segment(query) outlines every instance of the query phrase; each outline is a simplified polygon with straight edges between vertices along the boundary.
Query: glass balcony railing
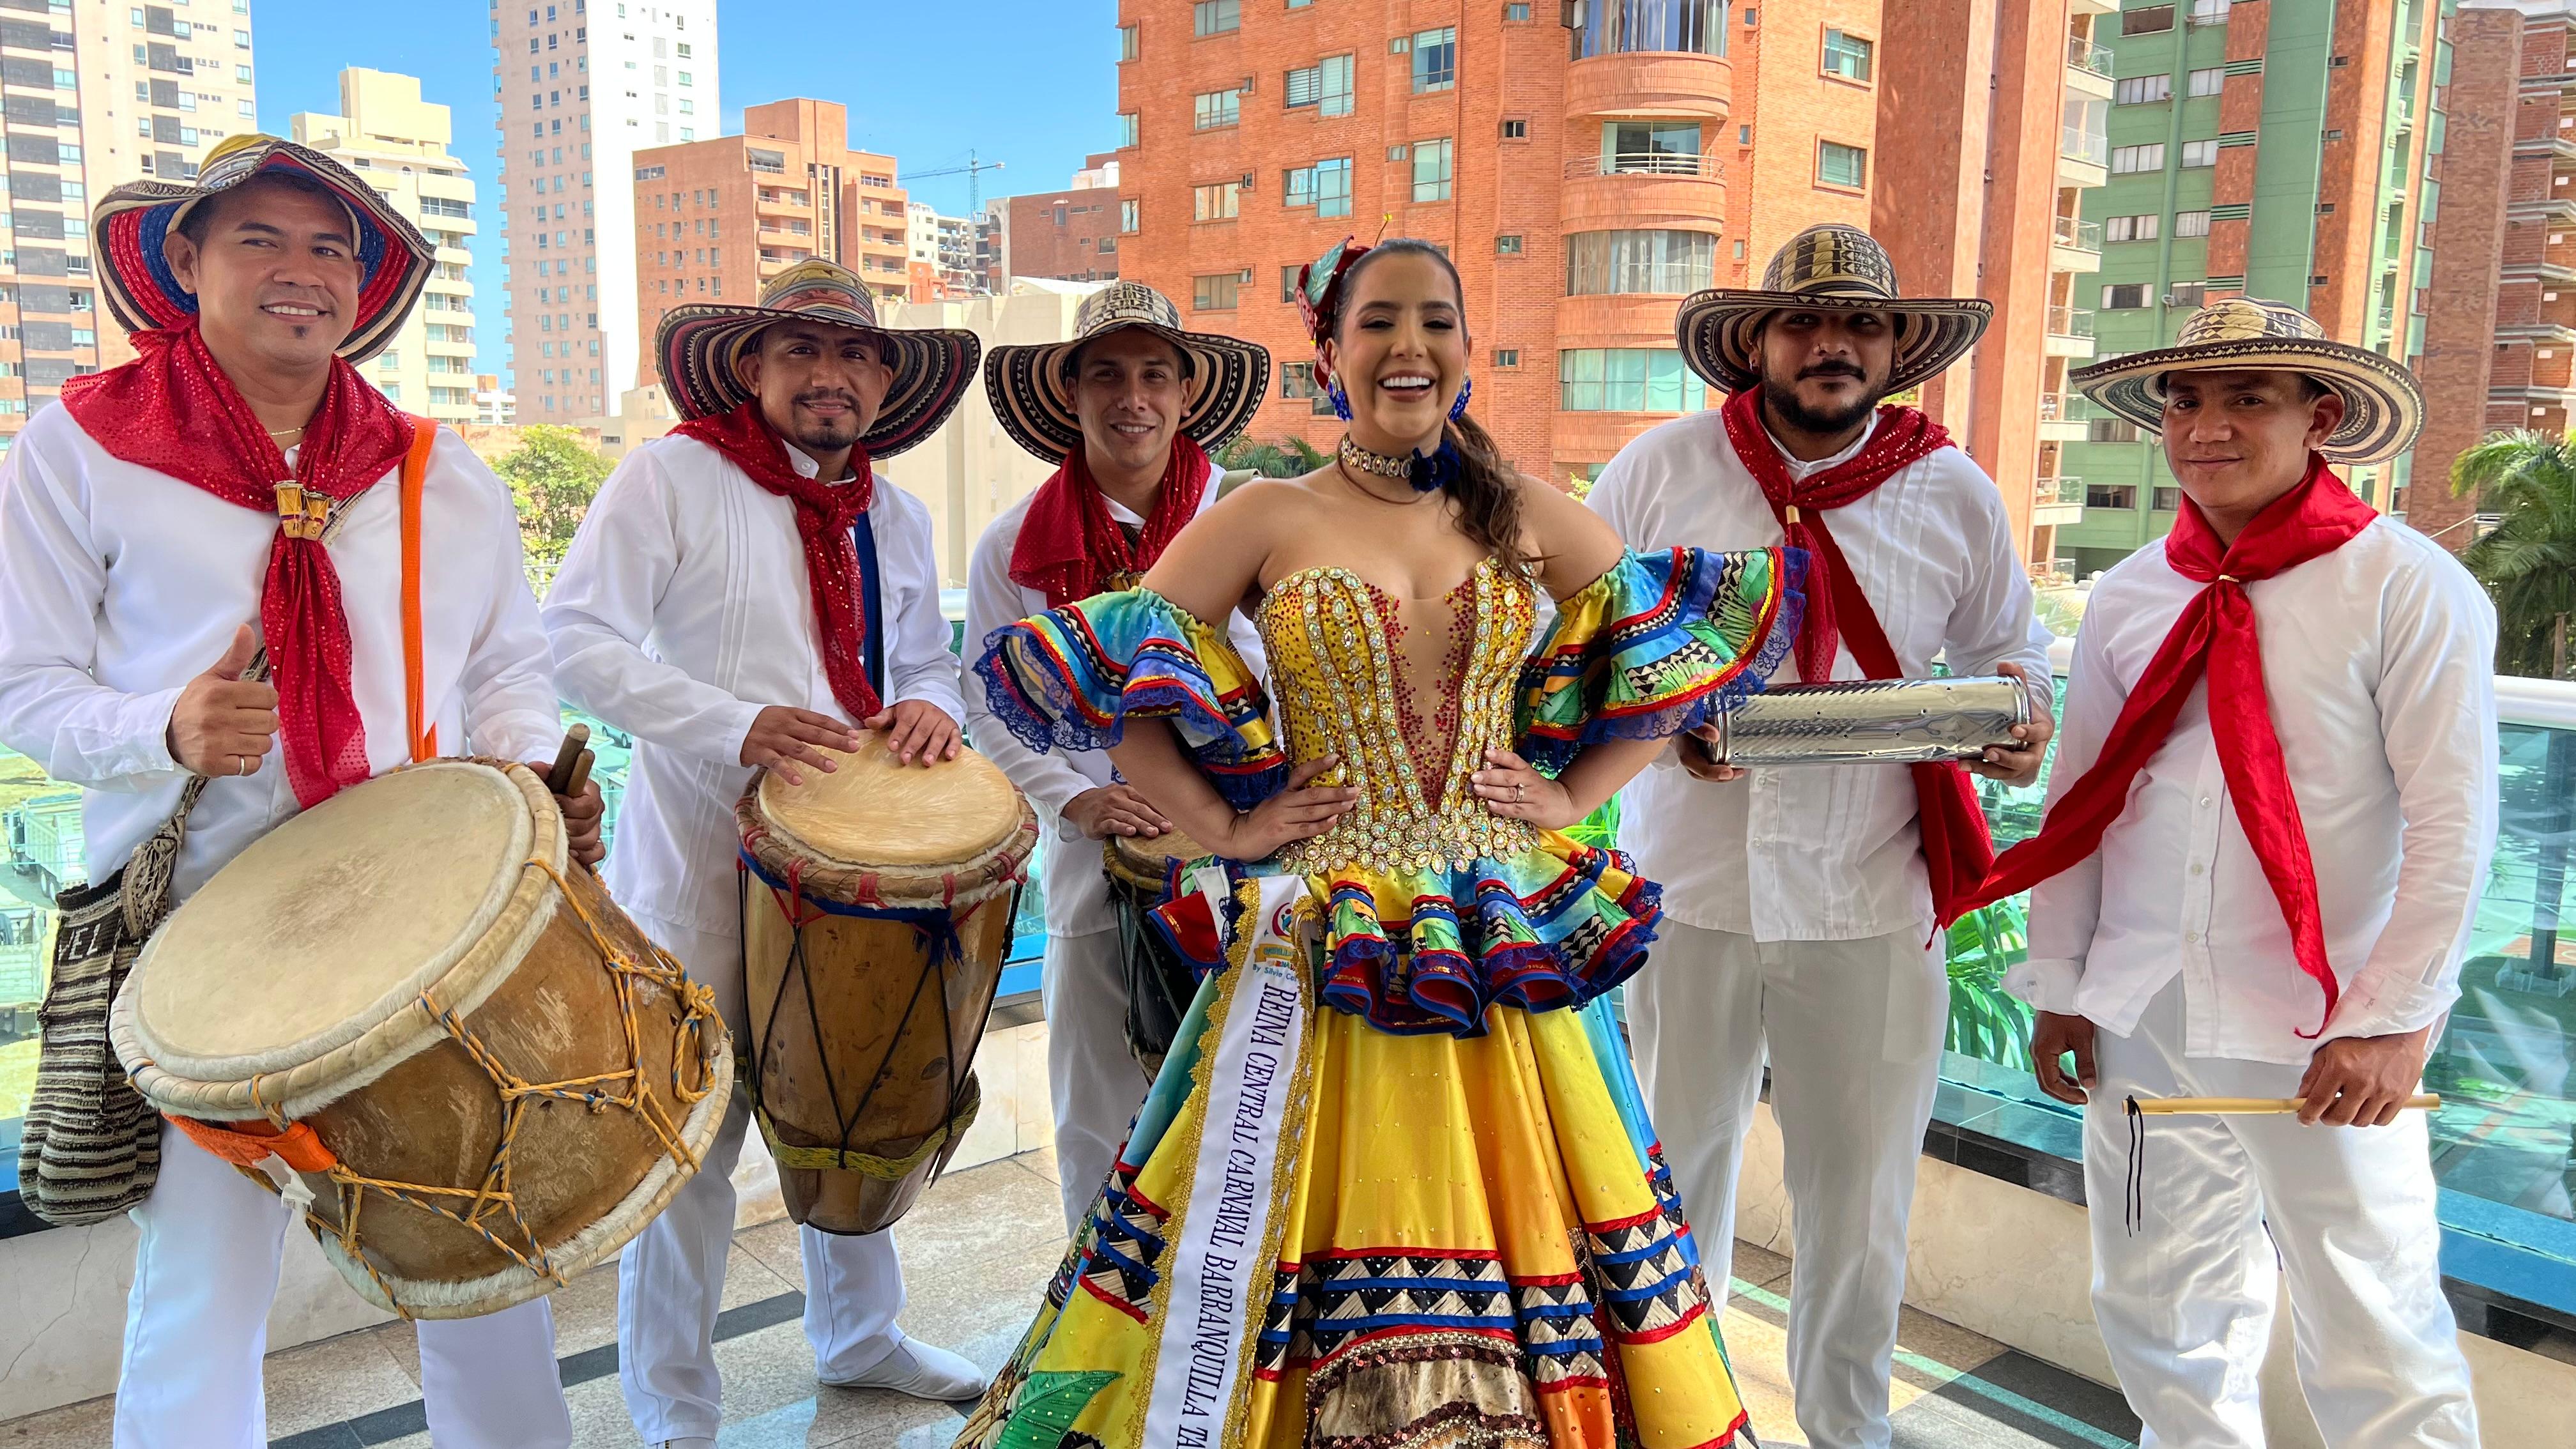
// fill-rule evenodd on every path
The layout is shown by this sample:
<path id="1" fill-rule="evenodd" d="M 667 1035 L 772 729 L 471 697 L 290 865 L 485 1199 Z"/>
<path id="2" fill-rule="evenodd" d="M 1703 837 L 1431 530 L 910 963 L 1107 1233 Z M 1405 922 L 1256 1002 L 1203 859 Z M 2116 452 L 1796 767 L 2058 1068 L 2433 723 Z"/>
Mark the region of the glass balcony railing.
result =
<path id="1" fill-rule="evenodd" d="M 2067 420 L 2068 396 L 2062 393 L 2049 392 L 2038 395 L 2038 406 L 2039 419 L 2043 422 L 2055 422 Z"/>
<path id="2" fill-rule="evenodd" d="M 2098 253 L 2103 249 L 2103 227 L 2101 222 L 2070 216 L 2054 217 L 2054 238 L 2057 245 Z"/>
<path id="3" fill-rule="evenodd" d="M 2084 483 L 2081 477 L 2060 475 L 2036 478 L 2034 490 L 2034 505 L 2040 507 L 2081 506 L 2085 500 Z"/>
<path id="4" fill-rule="evenodd" d="M 2110 155 L 2107 132 L 2090 130 L 2079 126 L 2061 125 L 2061 154 L 2068 159 L 2096 166 L 2108 167 Z"/>
<path id="5" fill-rule="evenodd" d="M 2085 36 L 2069 36 L 2067 63 L 2073 67 L 2107 78 L 2113 75 L 2113 54 L 2112 49 Z"/>
<path id="6" fill-rule="evenodd" d="M 2093 310 L 2064 305 L 2048 307 L 2046 323 L 2048 333 L 2055 336 L 2079 338 L 2090 338 L 2094 336 L 2094 314 Z"/>

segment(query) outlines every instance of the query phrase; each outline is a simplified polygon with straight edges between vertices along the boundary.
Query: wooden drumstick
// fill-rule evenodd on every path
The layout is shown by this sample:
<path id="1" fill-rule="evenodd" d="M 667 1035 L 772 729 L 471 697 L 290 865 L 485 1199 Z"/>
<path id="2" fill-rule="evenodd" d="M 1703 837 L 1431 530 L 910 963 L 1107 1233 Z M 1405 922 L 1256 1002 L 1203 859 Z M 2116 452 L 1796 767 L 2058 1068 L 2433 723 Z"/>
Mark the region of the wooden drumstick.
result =
<path id="1" fill-rule="evenodd" d="M 584 748 L 591 732 L 586 724 L 575 723 L 566 732 L 555 762 L 545 778 L 551 794 L 569 796 L 578 792 L 573 780 L 580 756 L 588 752 Z"/>
<path id="2" fill-rule="evenodd" d="M 569 797 L 578 797 L 588 785 L 596 757 L 594 751 L 584 747 L 580 752 L 569 779 L 567 789 L 561 792 Z"/>
<path id="3" fill-rule="evenodd" d="M 2289 1114 L 2300 1112 L 2305 1104 L 2303 1098 L 2266 1099 L 2262 1098 L 2178 1097 L 2157 1099 L 2131 1098 L 2130 1103 L 2138 1113 L 2152 1115 L 2191 1114 L 2224 1115 Z M 2443 1103 L 2438 1094 L 2421 1094 L 2409 1098 L 2402 1104 L 2405 1109 L 2437 1110 Z"/>

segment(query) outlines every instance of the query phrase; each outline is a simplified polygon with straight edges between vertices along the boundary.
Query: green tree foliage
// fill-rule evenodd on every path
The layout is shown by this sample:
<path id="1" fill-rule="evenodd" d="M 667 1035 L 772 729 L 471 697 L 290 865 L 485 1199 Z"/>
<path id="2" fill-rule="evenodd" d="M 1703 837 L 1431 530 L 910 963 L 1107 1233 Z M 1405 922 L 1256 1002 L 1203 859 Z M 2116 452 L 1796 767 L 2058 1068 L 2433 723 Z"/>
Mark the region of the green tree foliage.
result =
<path id="1" fill-rule="evenodd" d="M 549 578 L 567 549 L 592 499 L 612 469 L 610 463 L 587 446 L 577 431 L 561 426 L 533 425 L 522 430 L 520 446 L 496 463 L 495 472 L 510 486 L 517 509 L 529 570 L 534 577 Z"/>
<path id="2" fill-rule="evenodd" d="M 1219 469 L 1227 471 L 1250 469 L 1266 477 L 1297 477 L 1323 468 L 1331 462 L 1331 455 L 1298 438 L 1289 437 L 1274 443 L 1257 442 L 1247 437 L 1238 437 L 1218 452 L 1215 460 Z"/>
<path id="3" fill-rule="evenodd" d="M 2451 477 L 2455 493 L 2477 495 L 2483 511 L 2501 515 L 2500 525 L 2465 549 L 2462 561 L 2490 592 L 2499 613 L 2498 671 L 2534 677 L 2567 678 L 2571 654 L 2570 629 L 2576 627 L 2576 440 L 2534 432 L 2514 431 L 2495 433 L 2455 459 Z"/>

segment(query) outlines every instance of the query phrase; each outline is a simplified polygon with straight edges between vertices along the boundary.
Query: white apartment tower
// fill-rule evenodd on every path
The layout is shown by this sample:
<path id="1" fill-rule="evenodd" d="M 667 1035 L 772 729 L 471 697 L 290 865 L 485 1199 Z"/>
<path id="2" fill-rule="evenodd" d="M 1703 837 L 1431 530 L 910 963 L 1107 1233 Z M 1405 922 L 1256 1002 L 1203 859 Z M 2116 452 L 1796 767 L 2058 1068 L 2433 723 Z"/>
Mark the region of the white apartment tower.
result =
<path id="1" fill-rule="evenodd" d="M 635 0 L 499 0 L 491 10 L 508 305 L 507 351 L 520 422 L 599 425 L 620 394 L 651 375 L 637 323 L 640 308 L 635 266 L 632 161 L 636 149 L 714 136 L 720 129 L 714 0 L 639 3 Z"/>

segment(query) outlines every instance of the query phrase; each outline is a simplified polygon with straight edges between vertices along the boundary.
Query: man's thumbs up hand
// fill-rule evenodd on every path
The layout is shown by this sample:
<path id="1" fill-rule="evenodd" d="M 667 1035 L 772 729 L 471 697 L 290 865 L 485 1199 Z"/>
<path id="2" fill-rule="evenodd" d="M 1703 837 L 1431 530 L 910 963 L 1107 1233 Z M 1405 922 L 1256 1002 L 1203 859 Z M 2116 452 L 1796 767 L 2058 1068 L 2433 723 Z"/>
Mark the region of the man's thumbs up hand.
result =
<path id="1" fill-rule="evenodd" d="M 172 756 L 186 769 L 209 776 L 235 776 L 253 774 L 271 747 L 279 726 L 276 690 L 265 682 L 244 682 L 240 677 L 257 654 L 258 639 L 247 624 L 240 626 L 223 657 L 185 687 L 174 708 L 167 736 Z"/>

